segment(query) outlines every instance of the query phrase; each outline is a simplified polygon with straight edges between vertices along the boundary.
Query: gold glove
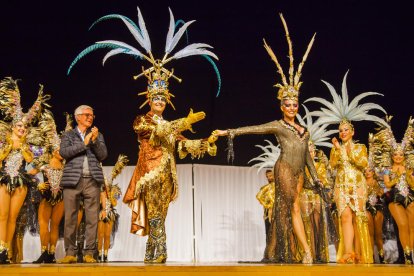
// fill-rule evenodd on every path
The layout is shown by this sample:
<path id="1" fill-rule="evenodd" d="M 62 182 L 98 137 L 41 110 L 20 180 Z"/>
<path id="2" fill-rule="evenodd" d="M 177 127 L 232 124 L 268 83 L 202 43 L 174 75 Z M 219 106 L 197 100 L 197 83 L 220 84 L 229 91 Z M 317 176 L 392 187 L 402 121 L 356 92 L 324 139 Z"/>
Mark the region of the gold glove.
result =
<path id="1" fill-rule="evenodd" d="M 218 136 L 216 136 L 214 130 L 210 136 L 209 136 L 208 140 L 207 140 L 209 144 L 212 144 L 216 142 L 218 138 Z"/>
<path id="2" fill-rule="evenodd" d="M 49 187 L 49 184 L 44 182 L 41 182 L 43 183 L 39 183 L 37 186 L 37 189 L 42 192 L 46 191 Z"/>
<path id="3" fill-rule="evenodd" d="M 203 112 L 202 111 L 200 112 L 193 113 L 193 111 L 191 108 L 190 111 L 186 119 L 187 121 L 190 125 L 202 120 L 205 118 L 206 114 Z"/>

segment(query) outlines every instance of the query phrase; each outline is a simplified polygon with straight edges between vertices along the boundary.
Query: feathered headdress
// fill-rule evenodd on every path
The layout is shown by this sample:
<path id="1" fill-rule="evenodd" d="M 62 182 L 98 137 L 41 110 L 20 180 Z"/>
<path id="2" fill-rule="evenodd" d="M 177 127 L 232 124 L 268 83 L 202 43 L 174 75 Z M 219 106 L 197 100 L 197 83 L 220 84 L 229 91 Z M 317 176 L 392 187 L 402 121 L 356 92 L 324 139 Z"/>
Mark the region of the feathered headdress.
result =
<path id="1" fill-rule="evenodd" d="M 17 80 L 15 80 L 10 77 L 7 77 L 0 81 L 0 110 L 4 115 L 6 121 L 11 121 L 13 125 L 18 122 L 22 122 L 26 125 L 31 125 L 40 115 L 41 110 L 43 105 L 46 106 L 50 106 L 45 102 L 51 97 L 48 95 L 43 93 L 43 85 L 40 86 L 37 99 L 27 113 L 24 113 L 21 104 L 20 99 L 21 101 L 19 86 L 18 88 Z"/>
<path id="2" fill-rule="evenodd" d="M 279 88 L 278 94 L 277 98 L 280 100 L 285 99 L 289 99 L 298 100 L 300 86 L 303 84 L 300 81 L 301 74 L 305 62 L 314 42 L 314 40 L 316 33 L 313 36 L 302 59 L 302 60 L 297 69 L 296 74 L 294 71 L 294 65 L 293 48 L 288 29 L 286 22 L 282 14 L 280 13 L 280 17 L 284 27 L 287 41 L 289 49 L 289 78 L 288 81 L 279 62 L 277 58 L 272 49 L 271 49 L 263 38 L 264 46 L 271 58 L 275 63 L 278 69 L 278 72 L 281 77 L 282 83 L 278 83 L 274 86 Z"/>
<path id="3" fill-rule="evenodd" d="M 41 118 L 39 122 L 39 127 L 44 137 L 46 142 L 45 145 L 46 148 L 51 149 L 51 153 L 52 152 L 56 150 L 59 149 L 60 145 L 60 138 L 57 132 L 57 129 L 53 115 L 51 111 L 46 109 L 42 112 Z"/>
<path id="4" fill-rule="evenodd" d="M 371 95 L 384 95 L 376 92 L 365 92 L 358 95 L 349 103 L 348 91 L 346 82 L 348 71 L 347 71 L 343 79 L 342 86 L 342 98 L 336 91 L 332 85 L 322 79 L 322 81 L 328 88 L 333 98 L 332 103 L 323 98 L 317 97 L 311 97 L 304 102 L 313 101 L 320 103 L 327 108 L 322 107 L 320 111 L 313 111 L 309 114 L 319 116 L 317 123 L 320 124 L 337 124 L 346 123 L 351 124 L 352 121 L 372 121 L 388 127 L 388 125 L 384 120 L 377 116 L 368 114 L 369 111 L 376 109 L 386 113 L 386 112 L 379 104 L 371 103 L 359 104 L 359 101 L 364 98 Z"/>
<path id="5" fill-rule="evenodd" d="M 298 113 L 296 116 L 300 124 L 304 126 L 307 130 L 309 133 L 309 143 L 311 143 L 315 145 L 315 146 L 319 146 L 332 147 L 332 143 L 328 142 L 330 138 L 330 135 L 340 132 L 336 129 L 332 130 L 327 130 L 328 124 L 324 124 L 322 125 L 316 122 L 313 122 L 312 116 L 309 111 L 307 107 L 303 105 L 304 108 L 306 113 L 304 117 L 302 118 Z"/>
<path id="6" fill-rule="evenodd" d="M 91 28 L 101 21 L 112 19 L 118 19 L 122 20 L 139 45 L 145 50 L 145 53 L 130 45 L 121 41 L 111 40 L 99 41 L 83 50 L 73 61 L 68 70 L 68 75 L 76 63 L 87 54 L 95 50 L 103 48 L 112 49 L 103 57 L 103 65 L 107 59 L 118 54 L 125 54 L 133 56 L 137 58 L 147 60 L 152 66 L 146 69 L 142 68 L 142 73 L 133 77 L 136 79 L 142 76 L 147 77 L 148 81 L 147 91 L 137 94 L 140 95 L 146 95 L 147 99 L 140 107 L 141 109 L 154 95 L 162 95 L 173 108 L 171 101 L 172 94 L 168 91 L 168 80 L 171 76 L 181 83 L 181 79 L 175 76 L 173 69 L 169 70 L 165 68 L 165 65 L 172 60 L 195 55 L 202 55 L 206 57 L 212 57 L 218 61 L 218 57 L 207 48 L 212 48 L 210 45 L 202 43 L 195 43 L 188 45 L 171 56 L 173 51 L 190 24 L 196 21 L 193 20 L 186 23 L 175 33 L 175 23 L 172 11 L 169 8 L 170 16 L 170 21 L 169 28 L 166 39 L 165 52 L 163 59 L 154 59 L 152 52 L 150 39 L 140 9 L 138 8 L 138 27 L 130 18 L 117 14 L 113 14 L 101 17 L 92 24 Z M 210 58 L 209 60 L 216 70 L 214 63 Z"/>
<path id="7" fill-rule="evenodd" d="M 253 164 L 252 167 L 257 168 L 258 172 L 262 169 L 264 168 L 269 169 L 273 169 L 274 166 L 280 154 L 280 147 L 279 145 L 275 146 L 273 143 L 268 140 L 264 140 L 269 144 L 265 146 L 260 145 L 256 145 L 256 147 L 262 148 L 263 152 L 263 153 L 256 157 L 250 160 L 248 163 L 255 161 L 257 161 L 257 163 Z"/>
<path id="8" fill-rule="evenodd" d="M 64 130 L 65 132 L 73 129 L 73 118 L 72 114 L 70 114 L 66 112 L 64 114 L 66 118 L 66 125 Z"/>
<path id="9" fill-rule="evenodd" d="M 414 138 L 414 132 L 413 128 L 414 120 L 410 117 L 407 128 L 401 143 L 398 143 L 395 138 L 391 127 L 384 127 L 374 134 L 372 133 L 369 134 L 369 149 L 370 153 L 369 160 L 371 166 L 379 168 L 384 168 L 392 166 L 392 154 L 396 152 L 402 152 L 405 156 L 408 166 L 414 168 L 414 150 L 413 146 Z M 387 116 L 387 122 L 390 122 L 392 116 Z"/>

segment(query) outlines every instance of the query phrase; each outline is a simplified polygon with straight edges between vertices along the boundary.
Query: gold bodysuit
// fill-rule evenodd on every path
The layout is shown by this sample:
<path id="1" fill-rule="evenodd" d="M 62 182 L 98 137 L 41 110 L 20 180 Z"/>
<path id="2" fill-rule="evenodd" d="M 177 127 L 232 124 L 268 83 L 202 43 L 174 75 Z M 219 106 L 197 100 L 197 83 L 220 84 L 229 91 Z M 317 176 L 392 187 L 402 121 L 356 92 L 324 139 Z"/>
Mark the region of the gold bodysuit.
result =
<path id="1" fill-rule="evenodd" d="M 360 255 L 362 263 L 373 263 L 373 255 L 368 228 L 368 223 L 366 213 L 367 187 L 365 177 L 363 173 L 368 164 L 368 158 L 366 146 L 362 144 L 356 144 L 351 141 L 349 141 L 351 149 L 348 155 L 343 144 L 339 150 L 332 148 L 330 156 L 330 161 L 332 169 L 336 170 L 336 176 L 334 190 L 334 199 L 338 210 L 339 232 L 339 245 L 337 255 L 337 261 L 344 255 L 343 234 L 341 224 L 341 215 L 347 206 L 355 213 L 356 217 L 357 233 L 355 233 L 355 238 L 359 237 L 359 242 L 361 249 Z"/>
<path id="2" fill-rule="evenodd" d="M 317 175 L 308 147 L 309 134 L 304 127 L 303 133 L 299 133 L 294 126 L 287 123 L 283 120 L 279 120 L 260 125 L 244 127 L 236 129 L 229 130 L 230 137 L 249 134 L 274 134 L 280 145 L 281 153 L 274 167 L 275 185 L 275 202 L 273 208 L 273 217 L 270 231 L 270 238 L 265 251 L 264 258 L 274 262 L 292 263 L 296 258 L 296 241 L 293 233 L 293 229 L 291 211 L 294 201 L 298 195 L 298 186 L 303 184 L 306 177 L 305 172 L 305 167 L 307 167 L 313 180 L 317 181 Z"/>

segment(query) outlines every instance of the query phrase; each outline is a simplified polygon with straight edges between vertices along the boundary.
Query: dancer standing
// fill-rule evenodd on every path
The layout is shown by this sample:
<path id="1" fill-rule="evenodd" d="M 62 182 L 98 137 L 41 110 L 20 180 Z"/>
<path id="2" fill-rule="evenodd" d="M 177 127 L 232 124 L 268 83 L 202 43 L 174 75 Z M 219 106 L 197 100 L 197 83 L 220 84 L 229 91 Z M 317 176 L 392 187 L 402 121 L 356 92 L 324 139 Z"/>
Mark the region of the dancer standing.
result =
<path id="1" fill-rule="evenodd" d="M 0 109 L 5 116 L 4 121 L 0 121 L 0 226 L 0 264 L 10 263 L 9 258 L 11 255 L 10 246 L 15 230 L 17 217 L 26 197 L 29 185 L 34 184 L 33 177 L 26 169 L 26 164 L 33 162 L 33 153 L 30 148 L 30 144 L 40 138 L 30 133 L 35 130 L 30 126 L 38 119 L 42 106 L 49 97 L 43 94 L 43 87 L 41 84 L 37 99 L 33 105 L 27 113 L 23 113 L 20 103 L 20 92 L 16 81 L 11 78 L 6 78 L 0 81 Z"/>
<path id="2" fill-rule="evenodd" d="M 250 134 L 274 134 L 280 144 L 281 154 L 274 166 L 275 190 L 276 194 L 273 212 L 270 240 L 266 247 L 264 261 L 291 263 L 295 260 L 294 255 L 297 240 L 305 254 L 302 259 L 302 263 L 313 263 L 311 250 L 307 242 L 303 223 L 300 212 L 299 195 L 305 182 L 305 167 L 307 167 L 314 181 L 319 182 L 308 147 L 309 134 L 305 127 L 296 122 L 295 118 L 299 108 L 298 103 L 299 90 L 301 85 L 300 78 L 303 65 L 312 46 L 315 37 L 313 37 L 301 62 L 296 73 L 294 75 L 292 45 L 287 26 L 282 14 L 279 14 L 284 27 L 289 48 L 290 65 L 289 70 L 289 79 L 286 78 L 276 56 L 270 47 L 264 41 L 264 46 L 271 58 L 275 62 L 282 79 L 282 83 L 275 84 L 279 89 L 278 93 L 283 119 L 261 125 L 225 130 L 216 130 L 213 134 L 230 137 L 229 144 L 232 145 L 232 139 L 236 136 Z M 228 153 L 232 154 L 232 148 Z"/>
<path id="3" fill-rule="evenodd" d="M 318 122 L 321 124 L 339 124 L 339 136 L 342 143 L 340 143 L 335 136 L 332 140 L 333 147 L 330 155 L 330 162 L 332 169 L 336 171 L 334 191 L 334 199 L 336 204 L 338 215 L 339 237 L 340 239 L 337 254 L 337 261 L 341 263 L 353 263 L 357 262 L 366 263 L 373 263 L 373 254 L 369 235 L 366 211 L 367 189 L 364 171 L 368 164 L 368 155 L 366 146 L 362 144 L 358 144 L 353 141 L 354 131 L 353 125 L 350 121 L 359 121 L 364 120 L 377 122 L 384 125 L 388 125 L 385 121 L 376 116 L 368 114 L 368 110 L 379 109 L 385 113 L 385 110 L 377 104 L 369 103 L 358 105 L 359 101 L 363 98 L 370 95 L 382 95 L 375 92 L 366 92 L 356 96 L 349 104 L 346 82 L 347 73 L 345 74 L 342 85 L 342 97 L 338 95 L 332 85 L 324 81 L 328 88 L 333 98 L 332 104 L 325 99 L 317 97 L 310 98 L 306 101 L 316 101 L 326 106 L 319 111 L 314 111 L 310 114 L 319 116 Z"/>
<path id="4" fill-rule="evenodd" d="M 391 128 L 385 128 L 372 136 L 371 138 L 373 145 L 373 151 L 376 155 L 374 161 L 376 166 L 383 169 L 384 177 L 384 183 L 386 187 L 390 189 L 390 202 L 388 206 L 392 216 L 396 222 L 398 227 L 399 238 L 404 251 L 405 264 L 413 264 L 414 230 L 414 177 L 413 173 L 414 163 L 413 147 L 414 127 L 413 129 L 414 120 L 410 118 L 405 134 L 401 143 L 397 143 Z"/>

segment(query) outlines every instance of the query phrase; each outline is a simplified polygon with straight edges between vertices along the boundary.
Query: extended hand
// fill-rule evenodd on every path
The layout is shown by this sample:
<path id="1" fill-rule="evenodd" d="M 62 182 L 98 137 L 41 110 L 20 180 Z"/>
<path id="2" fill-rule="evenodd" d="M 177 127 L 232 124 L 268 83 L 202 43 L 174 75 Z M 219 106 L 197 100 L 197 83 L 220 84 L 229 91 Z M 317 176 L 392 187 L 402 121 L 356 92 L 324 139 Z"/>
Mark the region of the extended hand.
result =
<path id="1" fill-rule="evenodd" d="M 215 133 L 215 131 L 213 131 L 211 135 L 209 137 L 207 141 L 208 141 L 208 143 L 212 144 L 216 142 L 218 138 L 218 137 Z"/>
<path id="2" fill-rule="evenodd" d="M 228 131 L 226 130 L 220 130 L 218 129 L 212 132 L 214 133 L 211 134 L 218 136 L 226 136 L 228 135 Z"/>
<path id="3" fill-rule="evenodd" d="M 189 124 L 193 124 L 205 118 L 206 114 L 203 112 L 202 111 L 200 112 L 193 113 L 193 111 L 191 108 L 190 111 L 187 117 L 187 120 Z"/>

